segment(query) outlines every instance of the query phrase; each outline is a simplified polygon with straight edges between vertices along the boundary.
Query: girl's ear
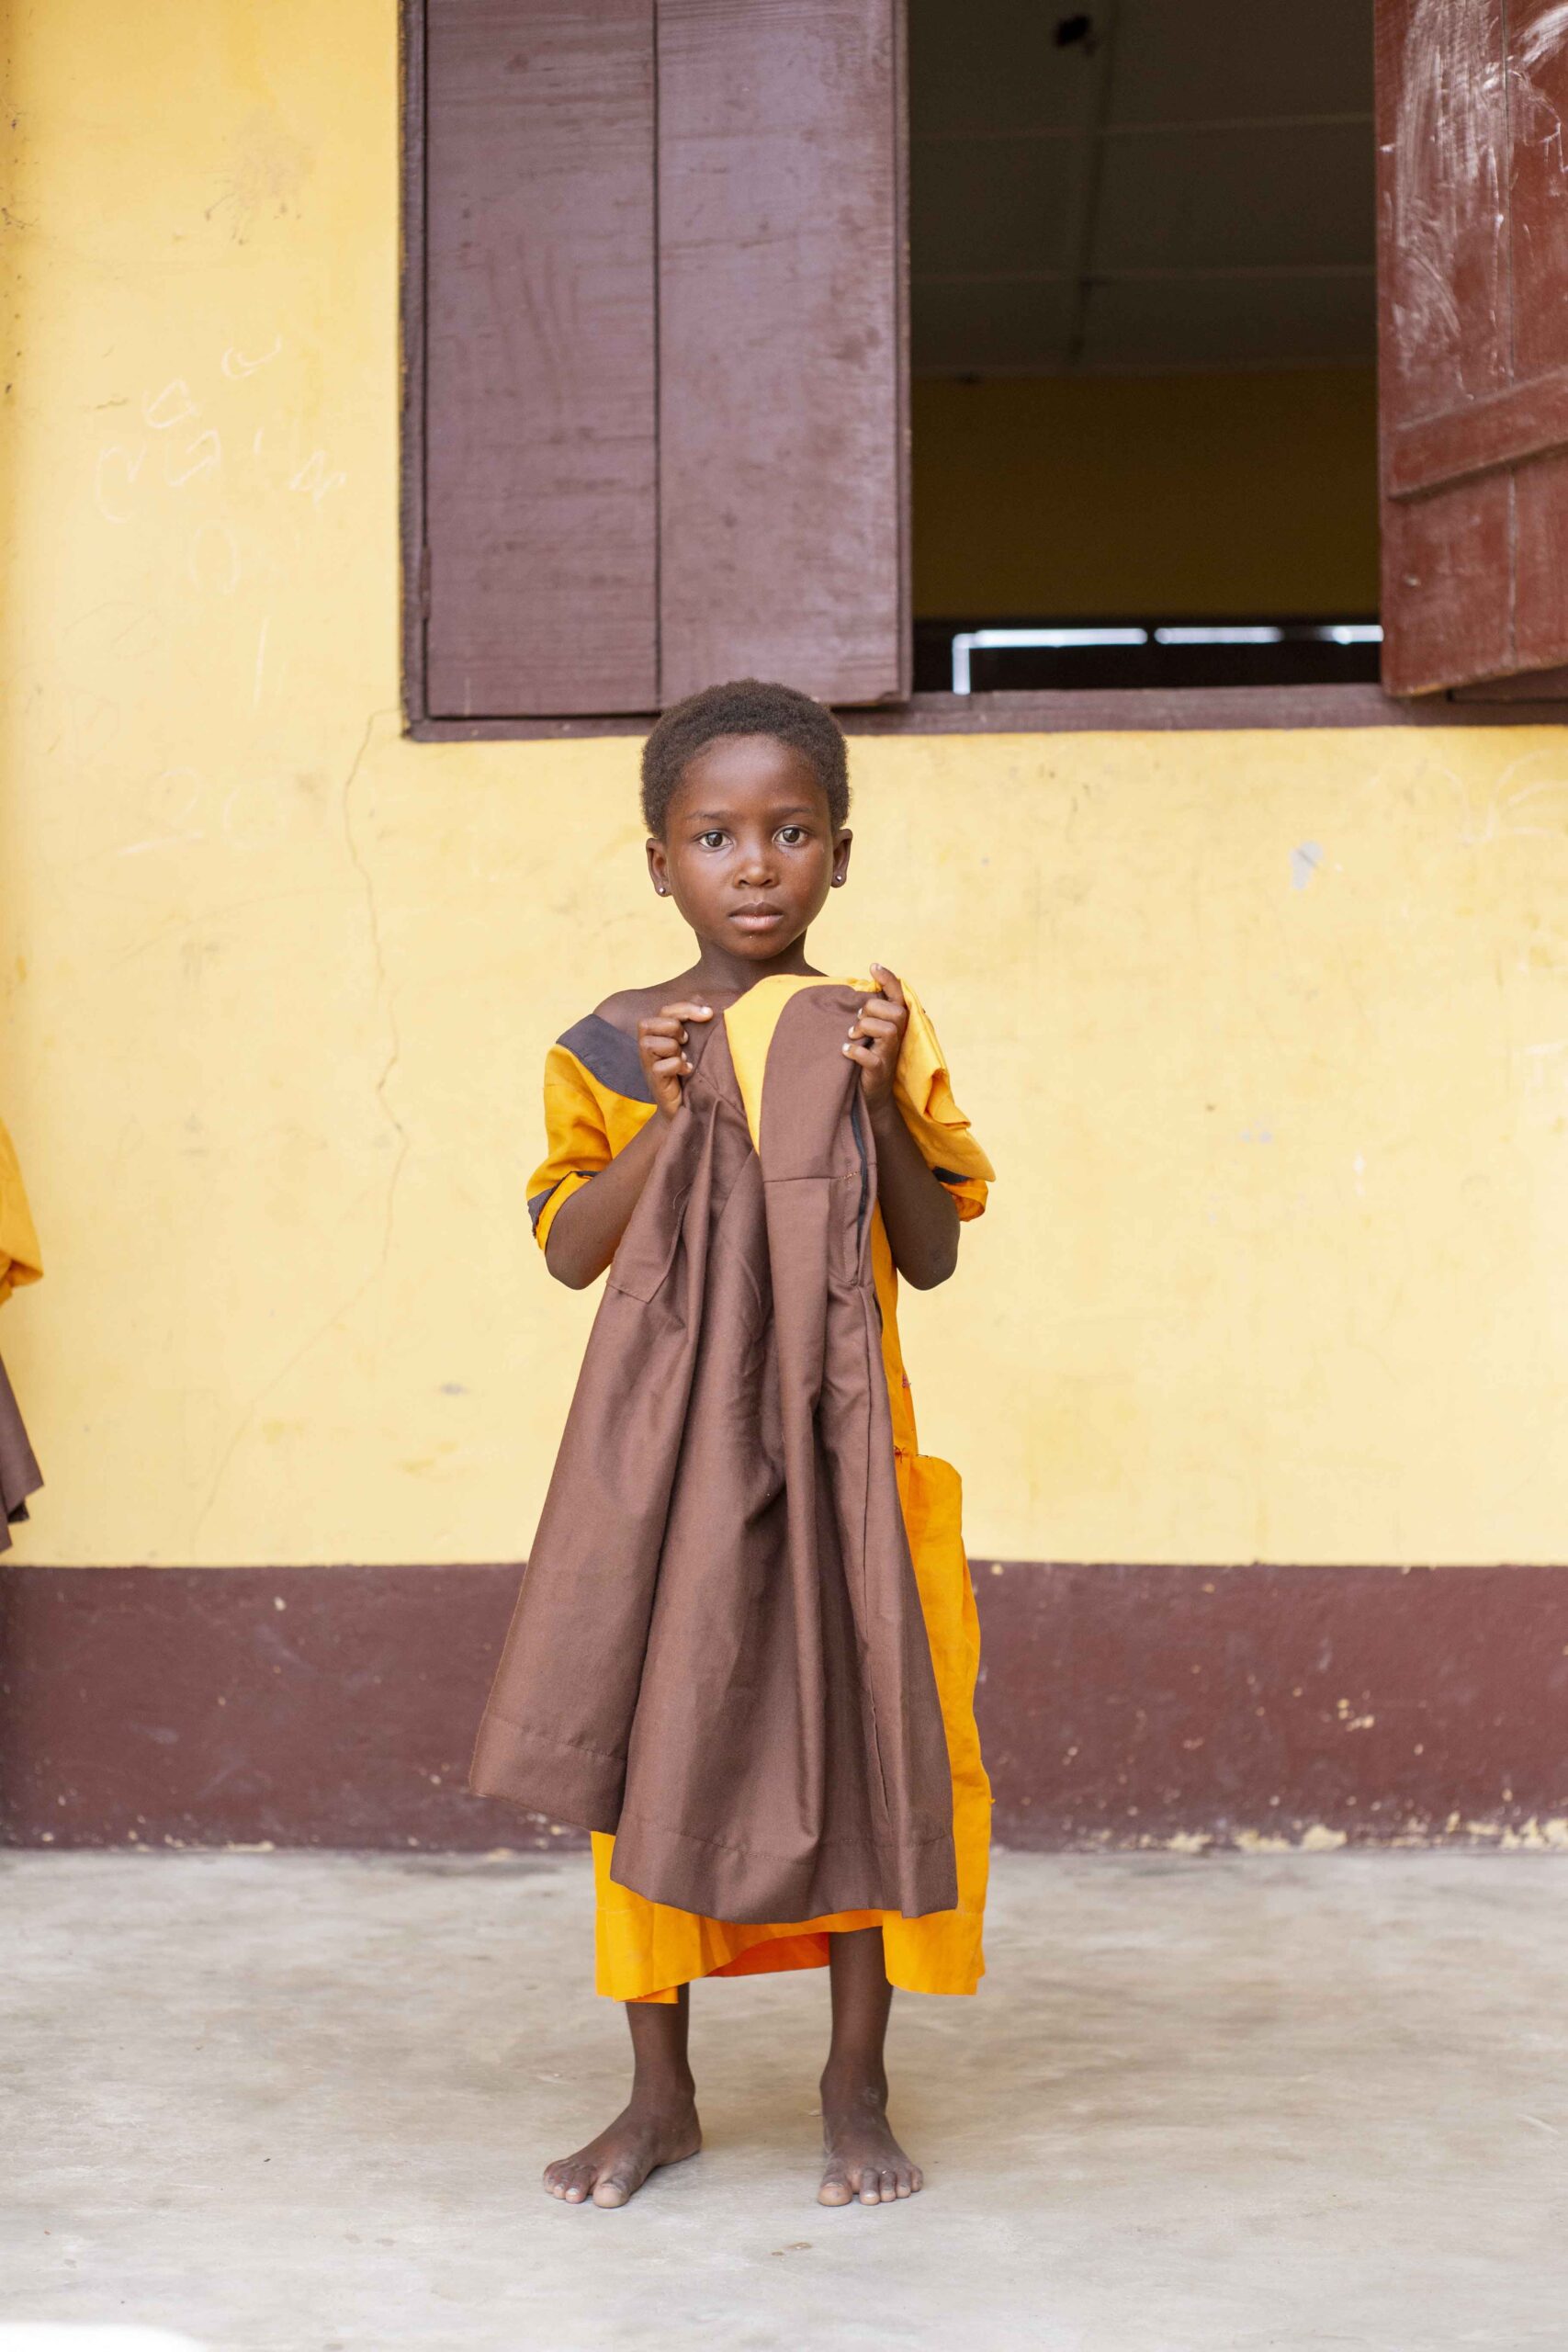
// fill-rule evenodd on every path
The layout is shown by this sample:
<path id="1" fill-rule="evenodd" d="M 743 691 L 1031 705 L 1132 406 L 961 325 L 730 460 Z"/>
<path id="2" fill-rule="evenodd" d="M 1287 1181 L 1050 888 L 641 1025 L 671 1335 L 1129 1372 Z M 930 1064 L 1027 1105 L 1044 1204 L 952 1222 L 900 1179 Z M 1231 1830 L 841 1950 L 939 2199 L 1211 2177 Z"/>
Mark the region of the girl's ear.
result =
<path id="1" fill-rule="evenodd" d="M 649 875 L 657 894 L 662 897 L 671 895 L 666 853 L 664 843 L 656 837 L 649 837 L 646 842 L 646 853 Z"/>
<path id="2" fill-rule="evenodd" d="M 840 831 L 835 841 L 831 882 L 833 887 L 840 887 L 847 877 L 852 838 L 852 831 L 847 828 Z"/>

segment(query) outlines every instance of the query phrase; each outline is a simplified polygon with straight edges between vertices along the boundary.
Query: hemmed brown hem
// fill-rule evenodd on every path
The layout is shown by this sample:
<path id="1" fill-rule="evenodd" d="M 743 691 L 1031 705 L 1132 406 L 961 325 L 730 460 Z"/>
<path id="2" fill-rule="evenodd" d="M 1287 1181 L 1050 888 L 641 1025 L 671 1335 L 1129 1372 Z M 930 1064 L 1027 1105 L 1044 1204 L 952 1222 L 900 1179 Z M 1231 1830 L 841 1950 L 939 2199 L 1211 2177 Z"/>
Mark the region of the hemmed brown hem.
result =
<path id="1" fill-rule="evenodd" d="M 623 1812 L 616 1829 L 612 1881 L 646 1899 L 729 1925 L 747 1926 L 816 1919 L 850 1912 L 876 1911 L 911 1918 L 953 1910 L 958 1901 L 952 1834 L 940 1830 L 915 1846 L 818 1843 L 800 1857 L 771 1856 L 755 1846 L 728 1846 Z"/>
<path id="2" fill-rule="evenodd" d="M 624 1769 L 619 1760 L 540 1739 L 489 1713 L 480 1726 L 468 1780 L 469 1792 L 479 1797 L 500 1799 L 569 1827 L 614 1835 L 618 1821 Z"/>

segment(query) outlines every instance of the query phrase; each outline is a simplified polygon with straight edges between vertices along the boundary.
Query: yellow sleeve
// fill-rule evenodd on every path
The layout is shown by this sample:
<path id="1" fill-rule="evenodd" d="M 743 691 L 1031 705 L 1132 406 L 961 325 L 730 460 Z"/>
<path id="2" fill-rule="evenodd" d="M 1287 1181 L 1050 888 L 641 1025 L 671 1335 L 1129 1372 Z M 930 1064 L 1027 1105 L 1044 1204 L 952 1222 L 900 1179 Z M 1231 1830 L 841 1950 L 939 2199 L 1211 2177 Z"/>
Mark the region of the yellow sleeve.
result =
<path id="1" fill-rule="evenodd" d="M 14 1148 L 4 1124 L 0 1122 L 0 1305 L 9 1297 L 13 1289 L 39 1279 L 42 1272 L 39 1248 Z"/>
<path id="2" fill-rule="evenodd" d="M 961 1221 L 983 1215 L 995 1171 L 986 1153 L 973 1136 L 969 1122 L 954 1099 L 948 1071 L 936 1034 L 913 989 L 904 983 L 909 1014 L 895 1080 L 895 1097 L 925 1160 L 953 1198 Z"/>
<path id="3" fill-rule="evenodd" d="M 536 1241 L 543 1250 L 559 1206 L 614 1158 L 604 1106 L 589 1073 L 568 1046 L 557 1043 L 547 1055 L 544 1083 L 547 1154 L 528 1186 L 528 1206 Z"/>

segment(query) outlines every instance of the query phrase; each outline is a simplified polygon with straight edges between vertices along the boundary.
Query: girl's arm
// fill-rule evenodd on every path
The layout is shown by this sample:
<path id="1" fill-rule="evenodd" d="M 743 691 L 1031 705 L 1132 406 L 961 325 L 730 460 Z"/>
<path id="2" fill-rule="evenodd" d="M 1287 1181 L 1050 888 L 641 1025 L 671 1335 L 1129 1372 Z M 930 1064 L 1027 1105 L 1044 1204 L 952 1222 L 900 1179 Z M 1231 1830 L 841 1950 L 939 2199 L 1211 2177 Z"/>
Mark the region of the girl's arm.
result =
<path id="1" fill-rule="evenodd" d="M 586 1288 L 609 1264 L 660 1148 L 668 1122 L 655 1115 L 616 1157 L 562 1204 L 550 1227 L 545 1245 L 546 1263 L 551 1274 L 573 1290 Z"/>
<path id="2" fill-rule="evenodd" d="M 917 1289 L 933 1288 L 949 1278 L 956 1267 L 960 1220 L 952 1196 L 928 1167 L 897 1105 L 893 1084 L 909 1012 L 900 982 L 886 967 L 872 966 L 882 992 L 867 1000 L 851 1031 L 844 1051 L 862 1065 L 862 1093 L 875 1139 L 878 1172 L 878 1198 L 894 1262 L 900 1276 Z"/>
<path id="3" fill-rule="evenodd" d="M 584 1289 L 608 1267 L 657 1159 L 692 1067 L 684 1053 L 687 1020 L 711 1021 L 710 1008 L 681 1002 L 638 1023 L 638 1052 L 655 1098 L 656 1114 L 627 1146 L 560 1206 L 550 1227 L 545 1248 L 546 1263 L 552 1275 L 572 1289 Z"/>
<path id="4" fill-rule="evenodd" d="M 956 1268 L 960 1221 L 953 1198 L 927 1165 L 897 1105 L 891 1099 L 882 1112 L 872 1110 L 871 1120 L 876 1144 L 879 1202 L 894 1262 L 900 1276 L 916 1289 L 931 1289 L 948 1279 Z"/>

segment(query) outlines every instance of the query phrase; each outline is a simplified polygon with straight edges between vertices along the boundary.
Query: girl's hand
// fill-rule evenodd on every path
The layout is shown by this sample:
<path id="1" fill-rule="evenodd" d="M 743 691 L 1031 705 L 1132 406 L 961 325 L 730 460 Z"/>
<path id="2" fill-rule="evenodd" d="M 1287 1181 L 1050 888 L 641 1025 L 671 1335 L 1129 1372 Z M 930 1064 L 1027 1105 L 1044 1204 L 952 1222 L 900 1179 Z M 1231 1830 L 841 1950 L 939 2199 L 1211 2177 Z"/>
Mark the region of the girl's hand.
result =
<path id="1" fill-rule="evenodd" d="M 871 967 L 879 992 L 866 999 L 849 1035 L 843 1052 L 860 1063 L 863 1101 L 873 1114 L 886 1107 L 893 1099 L 894 1080 L 908 1017 L 908 1007 L 897 976 L 878 964 Z"/>
<path id="2" fill-rule="evenodd" d="M 712 1008 L 690 1002 L 682 1002 L 663 1007 L 658 1013 L 639 1021 L 637 1027 L 637 1046 L 642 1068 L 652 1091 L 658 1113 L 667 1119 L 672 1118 L 682 1104 L 684 1078 L 692 1073 L 693 1065 L 684 1053 L 688 1034 L 684 1023 L 690 1021 L 708 1022 L 713 1018 Z"/>

